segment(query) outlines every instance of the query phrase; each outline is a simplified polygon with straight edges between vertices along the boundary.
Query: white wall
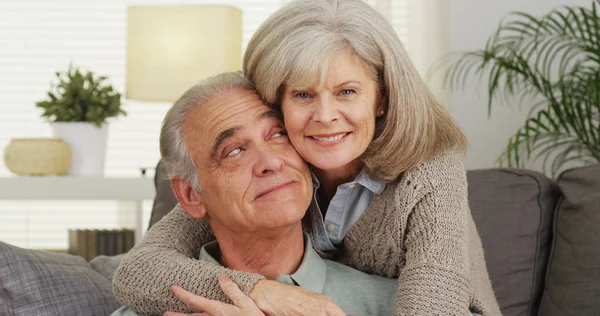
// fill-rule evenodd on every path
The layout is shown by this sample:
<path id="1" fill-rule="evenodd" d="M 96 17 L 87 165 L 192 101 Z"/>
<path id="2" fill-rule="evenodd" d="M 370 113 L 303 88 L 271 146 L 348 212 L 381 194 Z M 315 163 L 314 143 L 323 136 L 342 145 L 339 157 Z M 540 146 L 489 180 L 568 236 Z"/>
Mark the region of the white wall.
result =
<path id="1" fill-rule="evenodd" d="M 455 92 L 450 95 L 450 109 L 454 117 L 465 131 L 470 142 L 470 151 L 465 162 L 467 169 L 496 167 L 496 160 L 504 150 L 508 140 L 524 122 L 528 109 L 525 105 L 521 111 L 517 106 L 512 106 L 501 104 L 494 104 L 491 116 L 488 120 L 487 107 L 487 88 L 486 83 L 478 84 L 473 83 L 462 92 Z M 555 8 L 565 5 L 574 5 L 591 7 L 592 0 L 448 0 L 450 4 L 449 9 L 449 43 L 451 52 L 475 50 L 483 48 L 488 37 L 494 32 L 502 18 L 511 11 L 522 11 L 537 16 L 544 14 Z M 535 163 L 531 168 L 541 170 L 540 163 Z"/>

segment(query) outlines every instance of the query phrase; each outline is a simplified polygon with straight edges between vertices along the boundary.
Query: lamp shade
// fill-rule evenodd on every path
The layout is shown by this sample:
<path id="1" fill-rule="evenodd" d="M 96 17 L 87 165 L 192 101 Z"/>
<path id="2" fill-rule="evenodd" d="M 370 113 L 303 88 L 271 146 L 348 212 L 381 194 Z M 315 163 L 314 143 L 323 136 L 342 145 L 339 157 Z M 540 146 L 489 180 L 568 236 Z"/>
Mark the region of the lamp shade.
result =
<path id="1" fill-rule="evenodd" d="M 182 5 L 180 6 L 132 6 L 128 8 L 126 76 L 126 97 L 133 100 L 163 102 L 173 102 L 184 92 L 194 84 L 206 77 L 227 71 L 237 71 L 241 69 L 242 13 L 239 9 L 227 6 Z"/>

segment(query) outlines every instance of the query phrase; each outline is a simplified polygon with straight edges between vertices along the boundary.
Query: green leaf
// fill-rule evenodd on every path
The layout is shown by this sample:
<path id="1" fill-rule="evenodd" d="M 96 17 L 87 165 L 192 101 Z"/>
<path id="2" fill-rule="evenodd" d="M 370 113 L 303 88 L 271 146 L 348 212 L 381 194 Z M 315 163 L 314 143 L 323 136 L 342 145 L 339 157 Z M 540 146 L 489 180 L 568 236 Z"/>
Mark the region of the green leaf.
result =
<path id="1" fill-rule="evenodd" d="M 80 121 L 93 123 L 99 127 L 109 118 L 127 114 L 121 108 L 121 94 L 115 91 L 111 85 L 106 83 L 107 76 L 96 76 L 92 71 L 83 71 L 70 65 L 66 71 L 55 73 L 57 80 L 50 83 L 50 90 L 47 94 L 47 99 L 37 102 L 36 106 L 44 109 L 42 116 L 51 121 L 72 122 L 76 122 Z"/>
<path id="2" fill-rule="evenodd" d="M 497 29 L 488 39 L 483 49 L 454 55 L 444 70 L 444 81 L 452 90 L 465 89 L 474 77 L 486 76 L 488 101 L 488 116 L 492 114 L 492 109 L 498 102 L 530 107 L 526 123 L 508 141 L 505 152 L 497 159 L 500 165 L 506 164 L 510 167 L 523 167 L 527 161 L 542 159 L 544 168 L 554 174 L 571 162 L 600 162 L 600 18 L 598 11 L 599 0 L 594 0 L 591 7 L 564 6 L 551 11 L 539 18 L 523 12 L 513 12 L 501 22 Z"/>

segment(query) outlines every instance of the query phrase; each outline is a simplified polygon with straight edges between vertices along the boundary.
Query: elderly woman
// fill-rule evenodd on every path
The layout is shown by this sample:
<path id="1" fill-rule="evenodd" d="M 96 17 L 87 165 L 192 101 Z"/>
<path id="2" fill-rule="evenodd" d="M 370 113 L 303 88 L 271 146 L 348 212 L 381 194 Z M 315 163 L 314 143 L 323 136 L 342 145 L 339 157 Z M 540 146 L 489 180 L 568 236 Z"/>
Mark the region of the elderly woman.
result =
<path id="1" fill-rule="evenodd" d="M 468 206 L 466 174 L 458 152 L 466 150 L 465 136 L 441 104 L 437 102 L 416 72 L 392 27 L 369 6 L 359 0 L 300 0 L 291 3 L 272 15 L 259 29 L 250 41 L 244 59 L 244 71 L 268 103 L 281 110 L 290 141 L 298 152 L 312 167 L 315 186 L 314 197 L 304 224 L 320 254 L 366 272 L 399 279 L 396 315 L 467 315 L 471 312 L 487 316 L 500 315 L 486 269 L 481 243 Z M 214 282 L 221 273 L 227 273 L 261 308 L 282 309 L 295 298 L 291 290 L 259 276 L 225 269 L 204 261 L 193 260 L 201 246 L 214 238 L 206 222 L 191 219 L 180 208 L 176 208 L 148 232 L 143 242 L 131 251 L 118 270 L 113 282 L 115 295 L 123 303 L 143 313 L 160 313 L 183 306 L 166 289 L 175 283 L 192 292 L 213 300 L 226 300 Z"/>

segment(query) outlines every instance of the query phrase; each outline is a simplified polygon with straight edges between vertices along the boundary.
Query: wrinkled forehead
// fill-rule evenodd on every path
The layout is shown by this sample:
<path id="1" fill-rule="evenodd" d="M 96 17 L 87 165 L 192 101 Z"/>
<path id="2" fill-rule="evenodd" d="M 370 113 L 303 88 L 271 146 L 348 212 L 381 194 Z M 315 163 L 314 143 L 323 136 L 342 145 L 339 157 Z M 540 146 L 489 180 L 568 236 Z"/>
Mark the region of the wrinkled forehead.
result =
<path id="1" fill-rule="evenodd" d="M 204 147 L 212 145 L 218 135 L 224 131 L 236 127 L 244 129 L 260 127 L 254 123 L 266 112 L 272 112 L 272 110 L 255 91 L 246 89 L 236 89 L 231 91 L 225 92 L 220 94 L 204 104 L 195 108 L 186 118 L 183 125 L 183 134 L 189 147 L 191 152 L 195 153 L 198 146 Z"/>
<path id="2" fill-rule="evenodd" d="M 239 90 L 218 96 L 206 104 L 199 113 L 204 121 L 204 126 L 207 132 L 228 128 L 231 125 L 235 125 L 246 122 L 253 121 L 261 113 L 270 109 L 262 99 L 255 91 L 249 90 Z"/>

